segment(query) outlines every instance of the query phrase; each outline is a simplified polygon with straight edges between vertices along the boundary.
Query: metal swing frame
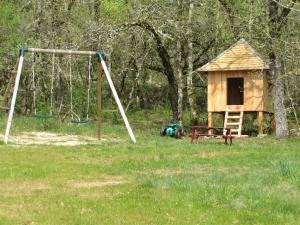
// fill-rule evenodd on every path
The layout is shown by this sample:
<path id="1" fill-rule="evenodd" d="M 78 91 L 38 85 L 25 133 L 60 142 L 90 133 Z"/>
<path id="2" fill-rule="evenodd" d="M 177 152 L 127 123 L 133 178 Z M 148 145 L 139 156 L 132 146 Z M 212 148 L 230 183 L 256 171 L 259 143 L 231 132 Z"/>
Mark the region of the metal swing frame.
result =
<path id="1" fill-rule="evenodd" d="M 19 53 L 19 57 L 17 73 L 15 81 L 13 95 L 12 94 L 11 104 L 8 116 L 7 123 L 4 136 L 4 143 L 7 144 L 8 142 L 11 127 L 15 108 L 16 101 L 22 70 L 24 60 L 26 52 L 39 53 L 45 53 L 59 55 L 67 54 L 72 55 L 84 55 L 93 56 L 97 57 L 98 61 L 99 61 L 109 85 L 113 95 L 118 107 L 120 113 L 127 129 L 129 135 L 133 143 L 137 143 L 135 137 L 128 120 L 121 102 L 119 98 L 116 90 L 110 75 L 109 71 L 105 62 L 104 55 L 102 51 L 80 51 L 72 50 L 52 49 L 30 48 L 20 48 Z M 98 121 L 98 137 L 100 140 L 101 136 L 102 120 L 101 115 L 97 115 L 99 116 Z M 101 109 L 98 111 L 101 112 Z"/>

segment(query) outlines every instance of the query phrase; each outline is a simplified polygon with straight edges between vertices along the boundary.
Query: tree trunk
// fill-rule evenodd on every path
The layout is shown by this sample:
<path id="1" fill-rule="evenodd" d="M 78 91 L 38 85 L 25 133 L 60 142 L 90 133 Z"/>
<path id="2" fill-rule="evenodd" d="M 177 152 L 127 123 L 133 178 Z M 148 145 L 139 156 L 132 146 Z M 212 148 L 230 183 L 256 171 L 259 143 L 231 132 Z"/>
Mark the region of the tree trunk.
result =
<path id="1" fill-rule="evenodd" d="M 161 60 L 163 66 L 163 70 L 162 72 L 166 75 L 168 82 L 168 95 L 172 111 L 174 121 L 178 119 L 178 113 L 177 90 L 175 77 L 173 68 L 171 63 L 171 59 L 169 54 L 166 48 L 163 44 L 163 42 L 161 38 L 156 31 L 150 24 L 145 21 L 140 21 L 133 23 L 128 24 L 124 25 L 129 27 L 136 26 L 140 27 L 150 32 L 154 37 L 156 44 L 156 49 Z"/>
<path id="2" fill-rule="evenodd" d="M 273 86 L 272 90 L 274 105 L 275 114 L 276 134 L 277 137 L 285 137 L 289 135 L 288 125 L 286 111 L 284 103 L 284 85 L 282 79 L 280 78 L 281 68 L 281 64 L 279 63 L 277 58 L 272 54 L 271 54 L 270 61 L 270 72 L 273 82 Z"/>
<path id="3" fill-rule="evenodd" d="M 235 39 L 239 39 L 240 33 L 240 26 L 237 26 L 235 22 L 236 15 L 234 15 L 234 11 L 235 12 L 232 4 L 231 1 L 225 0 L 219 0 L 220 3 L 224 9 L 227 16 L 229 20 L 231 29 L 233 33 Z"/>
<path id="4" fill-rule="evenodd" d="M 190 107 L 191 113 L 191 121 L 196 121 L 197 119 L 197 114 L 196 105 L 194 97 L 193 82 L 193 44 L 192 25 L 192 20 L 194 8 L 194 4 L 192 1 L 194 0 L 190 0 L 189 8 L 188 25 L 187 31 L 188 49 L 188 64 L 187 83 L 187 91 L 188 99 Z"/>
<path id="5" fill-rule="evenodd" d="M 178 38 L 176 48 L 177 46 L 177 66 L 178 84 L 178 116 L 179 122 L 182 126 L 183 122 L 183 98 L 184 80 L 182 68 L 182 47 L 181 43 L 180 38 Z M 177 24 L 176 23 L 176 28 L 178 28 Z"/>
<path id="6" fill-rule="evenodd" d="M 102 4 L 101 0 L 95 0 L 94 5 L 94 19 L 97 23 L 100 19 L 100 12 L 101 2 Z"/>
<path id="7" fill-rule="evenodd" d="M 138 60 L 136 58 L 134 63 L 134 65 L 136 72 L 136 76 L 133 82 L 131 90 L 129 96 L 129 98 L 125 111 L 129 111 L 128 110 L 133 100 L 133 96 L 135 89 L 138 89 L 139 90 L 138 86 L 140 74 L 141 74 L 141 69 L 142 65 L 136 61 Z"/>
<path id="8" fill-rule="evenodd" d="M 273 86 L 272 92 L 273 96 L 275 116 L 276 132 L 276 137 L 287 137 L 289 134 L 287 117 L 284 102 L 284 86 L 282 80 L 280 76 L 282 72 L 282 68 L 281 61 L 276 53 L 276 43 L 281 37 L 282 32 L 282 28 L 287 25 L 287 18 L 291 10 L 291 8 L 294 4 L 295 0 L 291 1 L 290 7 L 279 10 L 279 6 L 277 2 L 272 0 L 266 0 L 266 13 L 269 19 L 268 23 L 269 41 L 268 40 L 269 47 L 270 73 Z"/>
<path id="9" fill-rule="evenodd" d="M 178 119 L 178 110 L 177 99 L 176 82 L 174 77 L 168 77 L 168 83 L 169 89 L 168 94 L 171 106 L 173 119 L 176 120 Z"/>

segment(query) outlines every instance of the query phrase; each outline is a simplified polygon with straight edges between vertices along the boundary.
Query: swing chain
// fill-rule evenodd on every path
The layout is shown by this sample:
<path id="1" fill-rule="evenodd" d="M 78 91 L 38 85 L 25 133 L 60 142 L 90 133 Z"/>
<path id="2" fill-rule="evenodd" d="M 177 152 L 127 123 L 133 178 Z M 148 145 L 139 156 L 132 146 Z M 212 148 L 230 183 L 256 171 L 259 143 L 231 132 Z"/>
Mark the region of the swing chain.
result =
<path id="1" fill-rule="evenodd" d="M 33 108 L 34 114 L 35 116 L 37 112 L 36 107 L 36 91 L 35 76 L 35 54 L 36 53 L 32 52 L 32 81 L 33 97 Z"/>
<path id="2" fill-rule="evenodd" d="M 69 84 L 70 94 L 70 109 L 71 119 L 74 120 L 74 116 L 76 117 L 76 121 L 80 121 L 80 117 L 74 112 L 73 107 L 73 93 L 72 76 L 72 56 L 70 52 L 69 59 L 69 78 L 70 86 Z"/>
<path id="3" fill-rule="evenodd" d="M 86 120 L 89 120 L 89 116 L 90 104 L 90 97 L 91 81 L 91 76 L 92 64 L 91 59 L 92 61 L 92 57 L 93 56 L 89 55 L 88 68 L 88 82 L 87 97 L 87 105 L 86 116 Z"/>
<path id="4" fill-rule="evenodd" d="M 73 115 L 73 93 L 71 92 L 73 92 L 72 88 L 73 90 L 72 85 L 72 56 L 70 53 L 69 58 L 69 78 L 70 86 L 69 84 L 70 94 L 70 108 L 71 116 L 72 120 L 74 118 Z"/>
<path id="5" fill-rule="evenodd" d="M 51 83 L 51 88 L 50 93 L 51 91 L 50 95 L 51 93 L 50 100 L 50 115 L 52 115 L 53 111 L 53 105 L 54 85 L 55 69 L 55 53 L 53 53 L 52 58 L 52 68 Z"/>

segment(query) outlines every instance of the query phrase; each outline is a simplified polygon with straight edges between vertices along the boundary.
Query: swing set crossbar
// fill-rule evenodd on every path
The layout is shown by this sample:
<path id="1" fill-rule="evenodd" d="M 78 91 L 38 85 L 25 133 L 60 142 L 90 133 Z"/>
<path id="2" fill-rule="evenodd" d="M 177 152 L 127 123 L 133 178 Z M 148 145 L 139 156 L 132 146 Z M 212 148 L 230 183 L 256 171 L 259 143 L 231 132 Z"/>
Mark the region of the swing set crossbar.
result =
<path id="1" fill-rule="evenodd" d="M 28 48 L 23 50 L 26 52 L 43 53 L 49 53 L 58 55 L 59 54 L 77 55 L 86 55 L 95 56 L 100 53 L 103 54 L 103 53 L 95 51 L 83 51 L 71 50 L 55 49 L 51 49 L 33 48 Z"/>

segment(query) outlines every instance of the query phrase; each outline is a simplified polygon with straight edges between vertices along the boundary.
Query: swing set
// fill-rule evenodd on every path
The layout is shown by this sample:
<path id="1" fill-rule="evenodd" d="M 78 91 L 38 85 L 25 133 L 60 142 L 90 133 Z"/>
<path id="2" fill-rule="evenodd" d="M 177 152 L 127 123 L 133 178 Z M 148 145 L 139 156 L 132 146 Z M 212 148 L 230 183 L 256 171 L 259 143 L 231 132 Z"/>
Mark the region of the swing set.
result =
<path id="1" fill-rule="evenodd" d="M 22 70 L 25 54 L 31 52 L 32 54 L 32 78 L 33 100 L 33 117 L 40 119 L 45 119 L 53 118 L 53 101 L 54 89 L 55 67 L 55 59 L 56 55 L 69 55 L 69 78 L 70 104 L 70 109 L 65 116 L 71 116 L 71 123 L 78 124 L 85 124 L 89 122 L 90 100 L 91 79 L 92 63 L 92 57 L 96 57 L 98 60 L 103 70 L 121 115 L 127 129 L 129 135 L 133 143 L 137 143 L 135 137 L 129 123 L 123 107 L 117 93 L 112 80 L 106 64 L 104 58 L 105 58 L 103 52 L 99 51 L 80 51 L 56 49 L 25 48 L 21 48 L 19 51 L 19 56 L 17 74 L 15 80 L 14 88 L 10 106 L 9 111 L 6 128 L 4 136 L 4 143 L 7 144 L 8 143 L 9 135 L 13 118 L 16 101 Z M 51 97 L 50 98 L 50 110 L 49 114 L 37 114 L 36 95 L 36 84 L 35 57 L 35 53 L 41 53 L 52 54 L 52 68 L 50 90 Z M 87 98 L 86 115 L 84 119 L 82 119 L 74 112 L 73 101 L 72 57 L 72 55 L 84 55 L 89 56 L 88 67 L 88 73 Z M 98 139 L 101 140 L 102 120 L 102 107 L 101 100 L 102 92 L 101 94 L 102 86 L 102 72 L 98 77 L 98 97 L 97 101 L 98 111 Z"/>

